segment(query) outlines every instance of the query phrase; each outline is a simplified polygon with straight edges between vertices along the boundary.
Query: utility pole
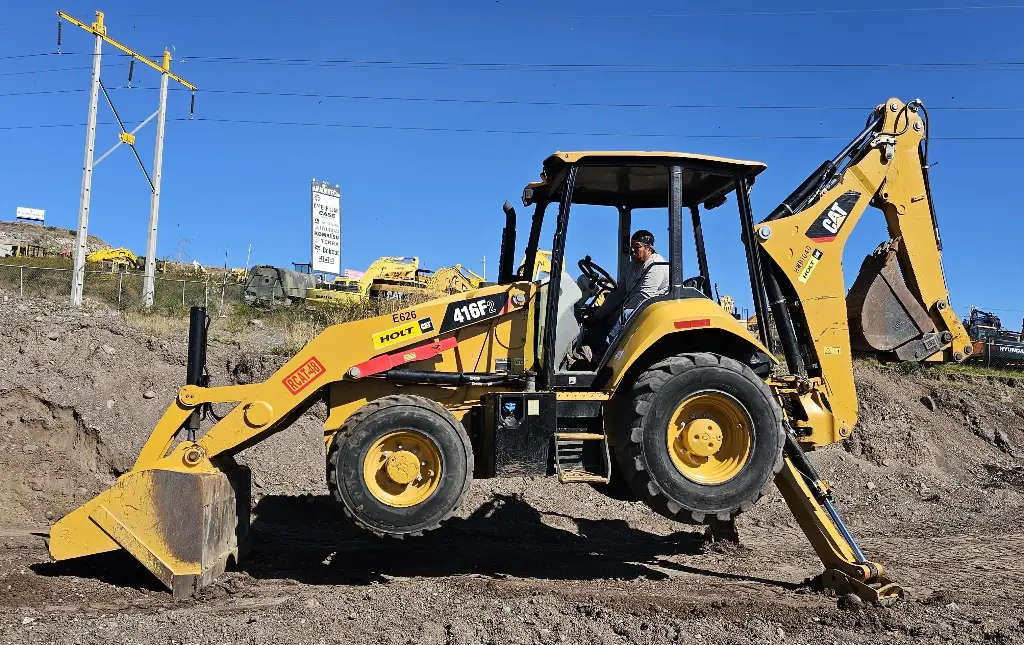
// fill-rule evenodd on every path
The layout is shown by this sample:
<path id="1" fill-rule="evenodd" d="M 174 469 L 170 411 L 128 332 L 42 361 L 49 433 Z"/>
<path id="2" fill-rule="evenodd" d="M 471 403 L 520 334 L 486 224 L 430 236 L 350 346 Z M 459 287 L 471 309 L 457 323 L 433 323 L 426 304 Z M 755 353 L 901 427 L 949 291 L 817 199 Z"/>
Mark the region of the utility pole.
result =
<path id="1" fill-rule="evenodd" d="M 155 286 L 155 275 L 156 249 L 162 169 L 162 162 L 166 115 L 166 108 L 168 85 L 168 75 L 170 67 L 170 54 L 166 49 L 163 54 L 157 122 L 157 130 L 154 160 L 149 220 L 149 227 L 143 289 L 143 303 L 146 308 L 152 307 L 154 298 Z"/>
<path id="2" fill-rule="evenodd" d="M 160 65 L 108 36 L 103 12 L 96 11 L 96 22 L 88 25 L 63 12 L 58 11 L 58 54 L 61 46 L 61 21 L 66 21 L 94 35 L 95 43 L 86 148 L 79 216 L 79 224 L 76 241 L 72 290 L 72 306 L 81 306 L 84 287 L 84 269 L 93 167 L 123 143 L 131 147 L 151 187 L 151 195 L 144 281 L 142 295 L 146 308 L 152 307 L 155 281 L 156 251 L 163 150 L 165 131 L 168 82 L 171 78 L 193 92 L 190 115 L 194 112 L 195 86 L 170 72 L 171 53 L 165 49 Z M 161 78 L 158 110 L 132 131 L 128 132 L 115 109 L 110 96 L 100 81 L 100 53 L 104 41 L 131 57 L 132 65 L 129 71 L 129 83 L 136 60 L 160 72 Z M 120 127 L 120 141 L 94 163 L 96 116 L 99 90 L 102 90 Z M 134 147 L 135 133 L 156 115 L 157 130 L 152 179 L 146 170 Z"/>
<path id="3" fill-rule="evenodd" d="M 92 26 L 95 37 L 87 128 L 87 132 L 78 222 L 74 260 L 74 266 L 71 298 L 74 308 L 82 305 L 84 285 L 84 266 L 87 253 L 88 227 L 94 154 L 97 115 L 100 81 L 100 66 L 103 38 L 106 32 L 102 12 L 96 12 L 96 21 Z"/>

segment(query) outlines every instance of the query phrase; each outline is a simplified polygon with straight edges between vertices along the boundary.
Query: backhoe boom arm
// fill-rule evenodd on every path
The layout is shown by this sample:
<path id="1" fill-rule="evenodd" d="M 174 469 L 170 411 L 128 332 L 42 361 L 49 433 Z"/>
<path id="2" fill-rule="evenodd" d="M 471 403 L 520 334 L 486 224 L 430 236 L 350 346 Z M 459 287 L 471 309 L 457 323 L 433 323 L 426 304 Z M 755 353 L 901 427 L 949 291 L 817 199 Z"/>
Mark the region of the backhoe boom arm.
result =
<path id="1" fill-rule="evenodd" d="M 966 331 L 951 307 L 941 261 L 941 245 L 927 177 L 927 115 L 922 104 L 891 99 L 873 112 L 867 128 L 831 162 L 827 162 L 764 221 L 755 226 L 754 235 L 768 261 L 765 267 L 780 289 L 783 302 L 772 309 L 782 337 L 794 339 L 799 356 L 787 355 L 791 369 L 797 364 L 821 395 L 823 408 L 831 412 L 831 422 L 811 429 L 800 437 L 802 444 L 823 445 L 847 437 L 857 420 L 857 403 L 853 377 L 851 350 L 871 352 L 889 360 L 963 361 L 972 348 Z M 885 216 L 890 239 L 866 259 L 847 299 L 842 268 L 843 248 L 868 205 L 879 207 Z"/>

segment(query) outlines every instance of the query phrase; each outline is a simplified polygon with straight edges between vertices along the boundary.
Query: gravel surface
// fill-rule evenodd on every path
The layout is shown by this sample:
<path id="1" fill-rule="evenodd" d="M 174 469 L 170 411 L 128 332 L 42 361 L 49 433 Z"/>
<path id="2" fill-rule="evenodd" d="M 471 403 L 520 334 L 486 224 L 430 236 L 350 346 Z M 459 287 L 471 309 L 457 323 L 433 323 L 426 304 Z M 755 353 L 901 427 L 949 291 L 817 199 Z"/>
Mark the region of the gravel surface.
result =
<path id="1" fill-rule="evenodd" d="M 880 560 L 907 589 L 908 599 L 886 609 L 808 591 L 801 583 L 821 568 L 778 494 L 768 496 L 738 522 L 740 546 L 706 545 L 698 529 L 672 523 L 639 504 L 608 500 L 587 486 L 561 486 L 548 478 L 476 481 L 460 514 L 435 533 L 406 541 L 379 541 L 351 529 L 325 491 L 321 405 L 281 433 L 242 454 L 255 475 L 252 553 L 199 598 L 176 602 L 133 559 L 120 552 L 80 562 L 50 563 L 43 539 L 49 523 L 101 490 L 127 468 L 184 379 L 186 347 L 183 329 L 153 335 L 125 325 L 117 314 L 99 308 L 75 312 L 57 304 L 6 297 L 0 303 L 0 353 L 8 359 L 0 386 L 0 643 L 729 643 L 863 643 L 869 639 L 895 643 L 1024 643 L 1024 567 L 1017 556 L 1024 547 L 1024 379 L 926 374 L 906 376 L 861 364 L 856 370 L 861 420 L 851 440 L 811 455 L 836 490 L 837 504 L 870 557 Z M 285 359 L 270 352 L 278 341 L 266 329 L 240 341 L 220 331 L 214 320 L 208 362 L 215 385 L 265 380 Z"/>

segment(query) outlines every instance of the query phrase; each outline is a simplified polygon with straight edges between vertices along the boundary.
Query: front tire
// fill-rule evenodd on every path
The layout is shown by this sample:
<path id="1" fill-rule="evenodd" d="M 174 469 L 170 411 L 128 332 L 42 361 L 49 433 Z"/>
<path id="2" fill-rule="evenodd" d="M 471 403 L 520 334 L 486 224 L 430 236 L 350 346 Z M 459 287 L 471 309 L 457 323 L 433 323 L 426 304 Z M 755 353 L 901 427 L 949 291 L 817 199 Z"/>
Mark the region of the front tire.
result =
<path id="1" fill-rule="evenodd" d="M 632 391 L 633 415 L 628 434 L 616 445 L 616 459 L 631 489 L 646 504 L 665 517 L 686 523 L 705 524 L 713 520 L 728 521 L 750 508 L 767 491 L 783 464 L 784 429 L 781 410 L 766 383 L 741 362 L 709 352 L 674 356 L 652 366 L 638 377 Z"/>
<path id="2" fill-rule="evenodd" d="M 350 416 L 331 442 L 327 460 L 327 476 L 328 486 L 335 500 L 342 504 L 345 515 L 357 526 L 380 536 L 405 537 L 438 528 L 456 509 L 470 486 L 474 465 L 470 440 L 463 426 L 447 409 L 435 402 L 419 396 L 391 395 L 369 402 Z"/>

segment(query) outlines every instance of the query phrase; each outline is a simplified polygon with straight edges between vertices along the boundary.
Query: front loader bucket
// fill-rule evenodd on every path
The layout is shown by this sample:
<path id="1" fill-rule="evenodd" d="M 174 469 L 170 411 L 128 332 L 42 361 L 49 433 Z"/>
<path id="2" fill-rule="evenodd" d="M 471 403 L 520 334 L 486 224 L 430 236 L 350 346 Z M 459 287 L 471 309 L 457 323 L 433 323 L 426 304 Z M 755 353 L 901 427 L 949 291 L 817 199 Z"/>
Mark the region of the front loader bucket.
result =
<path id="1" fill-rule="evenodd" d="M 114 486 L 67 515 L 51 527 L 49 549 L 53 559 L 64 560 L 101 553 L 123 548 L 140 562 L 169 588 L 175 598 L 187 597 L 209 584 L 229 566 L 237 561 L 249 530 L 251 477 L 248 467 L 233 465 L 230 470 L 207 473 L 195 473 L 156 469 L 130 472 L 120 477 Z"/>
<path id="2" fill-rule="evenodd" d="M 933 323 L 924 308 L 907 287 L 899 271 L 897 259 L 897 241 L 891 241 L 882 245 L 864 260 L 859 273 L 847 296 L 848 318 L 852 349 L 859 351 L 885 355 L 895 353 L 900 360 L 921 360 L 940 349 L 935 338 Z"/>

